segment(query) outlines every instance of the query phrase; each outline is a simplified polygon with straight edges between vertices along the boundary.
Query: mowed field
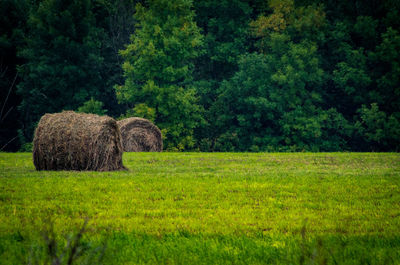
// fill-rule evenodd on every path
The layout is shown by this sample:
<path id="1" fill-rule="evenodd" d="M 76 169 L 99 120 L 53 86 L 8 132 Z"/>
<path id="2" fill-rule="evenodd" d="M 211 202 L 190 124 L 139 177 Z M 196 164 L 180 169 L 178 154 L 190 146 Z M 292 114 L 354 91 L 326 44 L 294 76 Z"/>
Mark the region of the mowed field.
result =
<path id="1" fill-rule="evenodd" d="M 116 172 L 35 171 L 30 153 L 0 153 L 0 264 L 49 264 L 57 258 L 67 264 L 71 254 L 73 264 L 201 264 L 400 264 L 400 154 L 396 153 L 164 153 L 123 153 L 124 164 L 129 170 Z M 79 233 L 86 219 L 87 223 L 83 232 Z"/>

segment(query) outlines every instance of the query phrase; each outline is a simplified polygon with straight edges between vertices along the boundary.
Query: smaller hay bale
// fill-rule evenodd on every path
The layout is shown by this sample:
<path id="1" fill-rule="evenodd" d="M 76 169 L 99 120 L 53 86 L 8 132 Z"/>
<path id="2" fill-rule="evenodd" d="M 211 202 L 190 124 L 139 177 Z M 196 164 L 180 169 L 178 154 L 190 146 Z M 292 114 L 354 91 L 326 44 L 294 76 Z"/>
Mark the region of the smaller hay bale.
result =
<path id="1" fill-rule="evenodd" d="M 158 127 L 148 120 L 143 118 L 135 117 L 131 117 L 117 122 L 119 126 L 121 132 L 123 145 L 123 150 L 126 152 L 161 152 L 163 148 L 162 136 L 161 132 Z"/>
<path id="2" fill-rule="evenodd" d="M 80 170 L 109 171 L 126 169 L 122 163 L 122 155 L 123 151 L 122 147 L 121 136 L 117 123 L 114 119 L 107 116 L 100 116 L 92 114 L 76 113 L 72 111 L 64 111 L 64 112 L 52 114 L 46 114 L 42 116 L 36 129 L 33 144 L 33 161 L 37 170 Z"/>

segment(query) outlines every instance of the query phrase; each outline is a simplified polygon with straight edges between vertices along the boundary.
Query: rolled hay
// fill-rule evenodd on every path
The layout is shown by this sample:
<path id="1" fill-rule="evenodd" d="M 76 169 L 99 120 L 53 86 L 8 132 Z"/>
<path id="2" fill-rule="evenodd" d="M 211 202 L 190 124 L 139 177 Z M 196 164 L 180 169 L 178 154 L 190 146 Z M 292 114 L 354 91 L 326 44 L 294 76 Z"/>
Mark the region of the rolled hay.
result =
<path id="1" fill-rule="evenodd" d="M 163 148 L 162 136 L 161 132 L 157 126 L 147 119 L 135 117 L 131 117 L 123 120 L 117 121 L 121 132 L 123 145 L 123 150 L 127 152 L 161 152 Z"/>
<path id="2" fill-rule="evenodd" d="M 109 171 L 125 169 L 122 163 L 122 155 L 123 151 L 120 131 L 116 121 L 108 116 L 101 116 L 90 114 L 76 113 L 72 111 L 64 111 L 64 112 L 52 114 L 46 114 L 42 116 L 35 131 L 33 146 L 33 161 L 37 170 L 82 170 Z"/>

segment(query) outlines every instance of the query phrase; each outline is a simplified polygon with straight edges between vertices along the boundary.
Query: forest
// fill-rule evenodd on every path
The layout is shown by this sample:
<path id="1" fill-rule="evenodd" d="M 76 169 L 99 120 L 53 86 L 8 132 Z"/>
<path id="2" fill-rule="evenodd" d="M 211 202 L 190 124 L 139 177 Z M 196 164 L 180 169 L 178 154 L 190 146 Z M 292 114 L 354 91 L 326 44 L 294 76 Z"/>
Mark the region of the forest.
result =
<path id="1" fill-rule="evenodd" d="M 31 151 L 34 129 L 42 115 L 67 110 L 105 115 L 118 119 L 135 116 L 152 120 L 162 131 L 165 151 L 237 152 L 362 151 L 384 152 L 400 150 L 400 0 L 198 0 L 0 0 L 0 151 Z"/>

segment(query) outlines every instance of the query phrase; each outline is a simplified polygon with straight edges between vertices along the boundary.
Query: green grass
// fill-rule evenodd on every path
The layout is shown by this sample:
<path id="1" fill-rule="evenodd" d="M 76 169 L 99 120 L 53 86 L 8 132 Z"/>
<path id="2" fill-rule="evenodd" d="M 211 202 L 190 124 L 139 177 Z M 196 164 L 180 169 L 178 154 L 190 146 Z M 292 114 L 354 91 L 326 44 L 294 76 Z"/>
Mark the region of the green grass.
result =
<path id="1" fill-rule="evenodd" d="M 267 153 L 124 153 L 124 163 L 130 171 L 112 172 L 37 172 L 33 167 L 31 153 L 0 153 L 0 263 L 11 264 L 26 262 L 35 255 L 44 256 L 46 251 L 40 233 L 51 219 L 59 245 L 66 242 L 65 236 L 78 229 L 87 217 L 88 229 L 82 240 L 89 253 L 105 242 L 107 246 L 104 258 L 104 264 L 166 263 L 171 264 L 394 264 L 400 264 L 400 153 Z"/>

